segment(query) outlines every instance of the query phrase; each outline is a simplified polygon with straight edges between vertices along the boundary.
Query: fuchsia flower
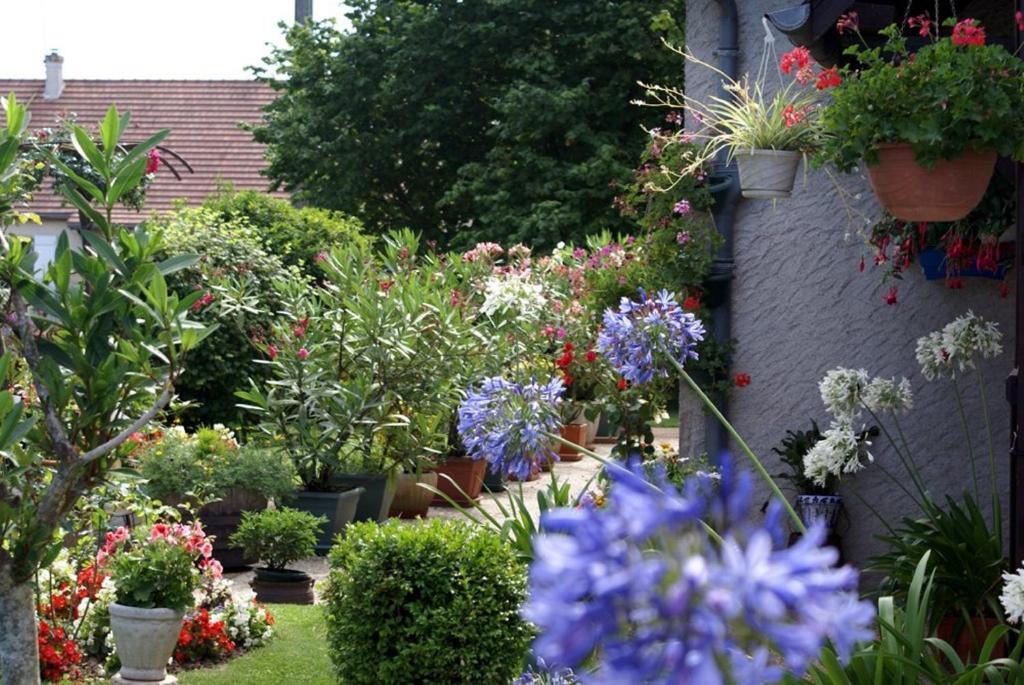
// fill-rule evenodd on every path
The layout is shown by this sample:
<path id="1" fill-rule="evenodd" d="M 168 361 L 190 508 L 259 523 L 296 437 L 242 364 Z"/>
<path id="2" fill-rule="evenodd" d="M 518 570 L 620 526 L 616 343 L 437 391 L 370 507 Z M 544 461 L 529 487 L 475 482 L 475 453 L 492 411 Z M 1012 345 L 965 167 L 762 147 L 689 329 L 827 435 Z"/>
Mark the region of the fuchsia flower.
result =
<path id="1" fill-rule="evenodd" d="M 887 305 L 895 305 L 898 303 L 897 290 L 897 286 L 892 286 L 887 293 L 883 298 L 883 299 Z"/>

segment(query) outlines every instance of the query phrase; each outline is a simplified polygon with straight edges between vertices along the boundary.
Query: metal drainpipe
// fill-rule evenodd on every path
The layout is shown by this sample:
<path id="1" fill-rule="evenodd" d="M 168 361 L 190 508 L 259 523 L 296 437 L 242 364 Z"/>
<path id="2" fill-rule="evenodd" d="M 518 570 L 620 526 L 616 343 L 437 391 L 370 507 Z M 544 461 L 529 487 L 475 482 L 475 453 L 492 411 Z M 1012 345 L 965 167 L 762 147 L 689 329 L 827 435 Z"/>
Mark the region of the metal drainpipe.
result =
<path id="1" fill-rule="evenodd" d="M 710 326 L 715 342 L 724 345 L 731 340 L 731 288 L 734 270 L 734 229 L 736 209 L 740 196 L 738 173 L 735 163 L 728 164 L 724 152 L 717 162 L 716 175 L 728 177 L 731 181 L 716 201 L 712 212 L 716 227 L 723 240 L 722 246 L 713 260 L 708 280 L 706 299 L 711 309 Z M 727 76 L 733 79 L 738 78 L 739 36 L 739 21 L 736 0 L 715 0 L 720 8 L 719 33 L 718 47 L 715 52 L 719 69 Z M 705 447 L 708 454 L 714 458 L 728 448 L 729 438 L 723 426 L 710 414 L 705 415 Z M 727 393 L 717 393 L 713 398 L 720 411 L 728 418 L 729 412 Z M 719 97 L 728 97 L 724 82 L 719 87 Z"/>

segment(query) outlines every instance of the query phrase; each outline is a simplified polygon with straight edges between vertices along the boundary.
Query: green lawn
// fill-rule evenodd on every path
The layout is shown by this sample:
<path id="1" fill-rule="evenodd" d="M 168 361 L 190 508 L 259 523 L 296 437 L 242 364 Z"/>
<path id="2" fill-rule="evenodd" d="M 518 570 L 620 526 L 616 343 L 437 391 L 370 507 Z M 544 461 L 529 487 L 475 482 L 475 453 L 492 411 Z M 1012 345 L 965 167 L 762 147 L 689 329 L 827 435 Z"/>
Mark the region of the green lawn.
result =
<path id="1" fill-rule="evenodd" d="M 270 605 L 270 609 L 276 620 L 276 634 L 268 645 L 216 667 L 179 673 L 179 685 L 279 685 L 283 683 L 301 683 L 305 685 L 333 685 L 335 681 L 328 655 L 321 606 Z"/>

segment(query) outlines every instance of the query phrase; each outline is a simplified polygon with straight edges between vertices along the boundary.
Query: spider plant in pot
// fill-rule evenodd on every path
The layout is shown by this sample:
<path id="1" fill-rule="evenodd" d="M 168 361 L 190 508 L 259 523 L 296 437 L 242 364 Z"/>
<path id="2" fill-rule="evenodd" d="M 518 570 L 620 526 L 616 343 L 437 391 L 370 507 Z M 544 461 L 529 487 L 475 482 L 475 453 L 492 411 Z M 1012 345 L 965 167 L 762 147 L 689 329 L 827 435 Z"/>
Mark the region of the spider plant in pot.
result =
<path id="1" fill-rule="evenodd" d="M 790 198 L 801 158 L 817 149 L 818 119 L 823 92 L 838 85 L 840 78 L 837 69 L 817 70 L 807 49 L 801 47 L 783 55 L 779 65 L 779 86 L 772 88 L 767 83 L 768 62 L 764 59 L 756 80 L 746 76 L 738 81 L 690 54 L 671 48 L 691 62 L 712 70 L 722 78 L 724 96 L 710 95 L 702 99 L 694 98 L 675 87 L 643 84 L 651 101 L 636 104 L 686 110 L 697 128 L 692 132 L 682 131 L 675 135 L 680 144 L 697 143 L 696 151 L 688 155 L 683 175 L 697 175 L 710 164 L 723 158 L 737 164 L 742 196 L 753 199 Z"/>

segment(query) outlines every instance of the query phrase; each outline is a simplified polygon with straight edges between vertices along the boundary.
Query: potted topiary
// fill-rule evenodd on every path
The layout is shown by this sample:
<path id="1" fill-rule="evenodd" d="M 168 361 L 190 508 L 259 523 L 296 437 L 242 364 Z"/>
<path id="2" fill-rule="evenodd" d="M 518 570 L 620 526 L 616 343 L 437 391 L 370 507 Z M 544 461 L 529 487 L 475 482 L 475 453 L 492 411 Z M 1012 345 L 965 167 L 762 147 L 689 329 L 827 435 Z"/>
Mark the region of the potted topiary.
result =
<path id="1" fill-rule="evenodd" d="M 678 87 L 643 84 L 651 101 L 640 101 L 636 104 L 688 111 L 696 128 L 696 132 L 678 131 L 671 136 L 667 144 L 683 146 L 695 141 L 699 144 L 694 152 L 687 152 L 682 175 L 698 175 L 723 156 L 737 163 L 742 196 L 753 199 L 771 199 L 788 198 L 791 194 L 800 160 L 817 147 L 821 92 L 838 84 L 839 74 L 834 68 L 816 72 L 808 48 L 798 47 L 783 56 L 780 65 L 781 73 L 793 78 L 769 96 L 766 84 L 767 62 L 755 80 L 745 77 L 738 81 L 689 54 L 672 48 L 691 62 L 713 70 L 722 78 L 726 97 L 713 95 L 701 100 L 688 96 Z"/>
<path id="2" fill-rule="evenodd" d="M 194 509 L 208 532 L 213 536 L 214 556 L 225 568 L 239 568 L 248 564 L 240 550 L 229 543 L 229 539 L 239 524 L 242 512 L 263 510 L 271 499 L 279 502 L 294 493 L 296 474 L 290 459 L 279 450 L 269 450 L 250 445 L 239 445 L 230 431 L 221 425 L 189 434 L 179 427 L 173 428 L 147 443 L 139 455 L 140 469 L 146 481 L 145 488 L 148 494 L 168 504 L 189 506 L 184 515 L 191 516 Z"/>
<path id="3" fill-rule="evenodd" d="M 410 683 L 444 683 L 452 685 L 506 685 L 518 676 L 532 631 L 518 611 L 525 598 L 526 569 L 509 545 L 504 545 L 496 533 L 461 522 L 436 519 L 413 527 L 394 520 L 379 525 L 371 522 L 354 524 L 347 535 L 331 552 L 331 569 L 324 595 L 329 651 L 337 673 L 347 682 L 381 685 L 406 685 Z"/>
<path id="4" fill-rule="evenodd" d="M 101 566 L 113 579 L 116 589 L 115 601 L 109 605 L 110 624 L 121 668 L 111 683 L 165 682 L 167 664 L 176 645 L 186 609 L 194 604 L 193 592 L 200 586 L 203 574 L 220 577 L 220 565 L 212 557 L 212 543 L 206 538 L 200 523 L 189 525 L 156 523 L 149 529 L 131 533 L 124 527 L 108 534 L 98 556 Z"/>
<path id="5" fill-rule="evenodd" d="M 307 512 L 286 508 L 244 513 L 240 526 L 231 539 L 232 544 L 242 548 L 247 555 L 264 563 L 264 567 L 257 568 L 251 586 L 260 602 L 267 603 L 310 604 L 314 602 L 313 579 L 304 572 L 286 568 L 289 564 L 313 556 L 317 543 L 317 535 L 327 522 L 326 517 L 315 517 Z"/>
<path id="6" fill-rule="evenodd" d="M 846 52 L 857 62 L 846 70 L 841 84 L 833 91 L 833 101 L 822 114 L 823 143 L 817 159 L 834 163 L 840 170 L 851 171 L 864 160 L 871 184 L 883 208 L 902 221 L 954 221 L 964 218 L 981 200 L 992 176 L 997 154 L 1024 160 L 1024 65 L 1004 48 L 996 44 L 987 45 L 984 28 L 975 19 L 947 20 L 944 25 L 951 28 L 951 34 L 940 37 L 940 26 L 924 15 L 910 21 L 930 43 L 913 54 L 898 25 L 884 28 L 885 46 L 852 45 Z"/>

